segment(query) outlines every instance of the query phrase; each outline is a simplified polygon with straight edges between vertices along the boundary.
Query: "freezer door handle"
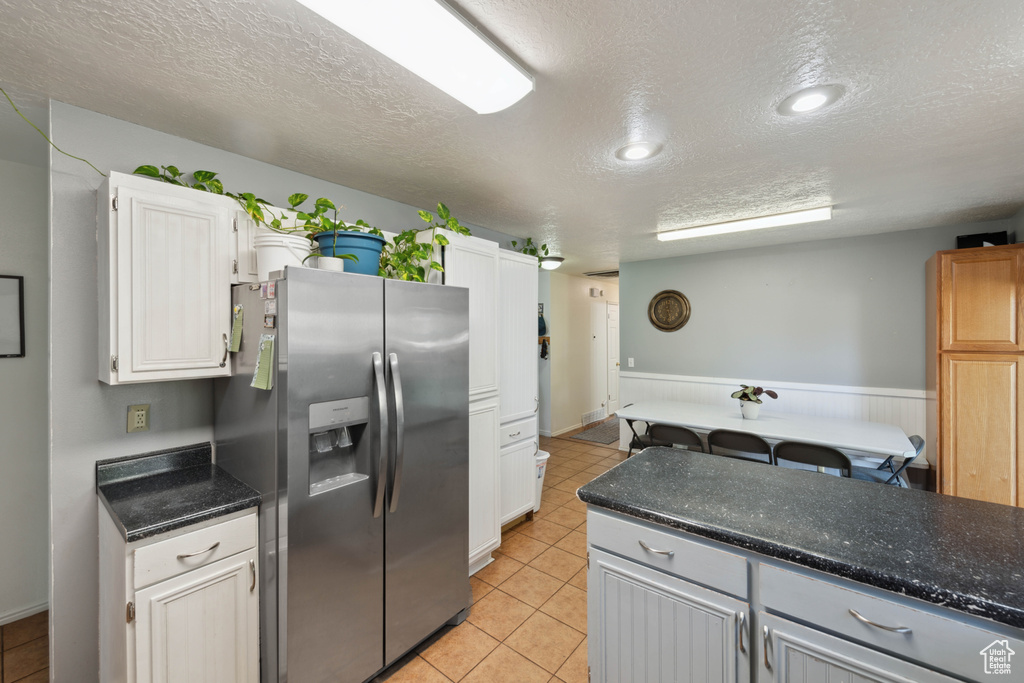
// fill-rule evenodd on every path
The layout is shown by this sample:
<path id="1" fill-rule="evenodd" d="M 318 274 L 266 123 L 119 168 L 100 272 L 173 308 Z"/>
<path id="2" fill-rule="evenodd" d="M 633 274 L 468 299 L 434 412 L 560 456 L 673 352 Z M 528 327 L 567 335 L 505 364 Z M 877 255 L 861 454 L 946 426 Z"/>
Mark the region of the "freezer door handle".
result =
<path id="1" fill-rule="evenodd" d="M 403 395 L 397 356 L 395 353 L 390 353 L 389 358 L 392 384 L 394 393 L 395 407 L 396 431 L 395 456 L 395 468 L 390 506 L 390 512 L 393 513 L 397 511 L 402 479 L 404 456 L 404 428 L 405 424 Z"/>
<path id="2" fill-rule="evenodd" d="M 380 352 L 373 352 L 372 358 L 378 402 L 379 416 L 379 459 L 377 489 L 373 511 L 373 517 L 377 518 L 382 514 L 386 484 L 387 472 L 388 432 L 388 409 L 383 361 Z"/>

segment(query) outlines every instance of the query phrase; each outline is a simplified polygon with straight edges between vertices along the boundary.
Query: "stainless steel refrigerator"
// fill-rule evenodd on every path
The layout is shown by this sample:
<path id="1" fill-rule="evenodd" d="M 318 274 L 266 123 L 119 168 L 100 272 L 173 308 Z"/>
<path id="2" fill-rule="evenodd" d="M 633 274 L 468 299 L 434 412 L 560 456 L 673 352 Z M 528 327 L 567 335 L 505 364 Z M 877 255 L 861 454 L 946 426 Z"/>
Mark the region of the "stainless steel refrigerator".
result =
<path id="1" fill-rule="evenodd" d="M 233 288 L 233 306 L 242 308 L 243 332 L 232 378 L 215 381 L 216 460 L 219 465 L 263 494 L 260 513 L 261 681 L 360 683 L 395 661 L 444 624 L 464 619 L 471 601 L 468 572 L 468 289 L 309 269 L 287 268 L 281 280 Z M 274 336 L 272 363 L 272 389 L 252 388 L 262 335 Z"/>

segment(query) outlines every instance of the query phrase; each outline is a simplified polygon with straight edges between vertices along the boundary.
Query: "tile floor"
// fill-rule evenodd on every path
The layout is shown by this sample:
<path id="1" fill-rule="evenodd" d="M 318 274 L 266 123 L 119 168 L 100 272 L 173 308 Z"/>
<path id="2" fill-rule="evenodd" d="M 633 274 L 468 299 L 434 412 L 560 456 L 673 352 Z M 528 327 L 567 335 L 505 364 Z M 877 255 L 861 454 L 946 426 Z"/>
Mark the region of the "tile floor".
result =
<path id="1" fill-rule="evenodd" d="M 468 620 L 457 627 L 445 627 L 374 681 L 432 683 L 464 682 L 469 683 L 583 683 L 587 682 L 586 537 L 585 505 L 575 497 L 576 489 L 625 459 L 626 453 L 617 451 L 618 443 L 603 445 L 567 438 L 575 432 L 554 439 L 541 438 L 541 448 L 551 454 L 545 478 L 541 507 L 532 521 L 524 521 L 503 531 L 501 547 L 494 554 L 495 561 L 470 578 L 474 603 Z"/>
<path id="2" fill-rule="evenodd" d="M 48 661 L 48 612 L 44 611 L 40 613 L 0 627 L 0 683 L 41 683 L 49 680 Z"/>

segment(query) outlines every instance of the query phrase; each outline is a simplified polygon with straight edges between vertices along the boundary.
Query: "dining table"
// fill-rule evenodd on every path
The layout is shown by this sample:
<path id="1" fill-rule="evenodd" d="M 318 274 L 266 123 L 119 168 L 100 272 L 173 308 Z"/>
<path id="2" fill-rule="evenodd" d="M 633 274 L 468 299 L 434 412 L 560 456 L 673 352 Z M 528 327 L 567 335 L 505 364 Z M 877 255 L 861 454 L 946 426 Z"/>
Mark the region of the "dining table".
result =
<path id="1" fill-rule="evenodd" d="M 668 400 L 642 400 L 622 407 L 615 413 L 618 418 L 634 421 L 680 426 L 700 431 L 723 429 L 753 433 L 771 441 L 795 441 L 827 446 L 846 451 L 854 451 L 869 457 L 873 456 L 906 458 L 914 455 L 915 449 L 905 432 L 897 425 L 860 420 L 762 410 L 756 420 L 742 417 L 739 406 L 692 403 Z"/>

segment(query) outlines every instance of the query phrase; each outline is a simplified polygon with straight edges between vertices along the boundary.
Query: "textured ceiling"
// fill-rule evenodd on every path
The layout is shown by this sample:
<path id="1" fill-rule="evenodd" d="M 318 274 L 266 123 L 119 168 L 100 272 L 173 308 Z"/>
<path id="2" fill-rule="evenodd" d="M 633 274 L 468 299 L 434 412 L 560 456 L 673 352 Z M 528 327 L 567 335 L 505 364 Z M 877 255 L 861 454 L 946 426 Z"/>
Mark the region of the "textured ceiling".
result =
<path id="1" fill-rule="evenodd" d="M 410 204 L 429 207 L 442 198 L 463 221 L 549 243 L 565 257 L 567 272 L 613 268 L 627 261 L 1007 217 L 1024 205 L 1024 4 L 1018 0 L 873 0 L 631 0 L 463 0 L 456 8 L 536 76 L 536 91 L 503 112 L 481 117 L 290 0 L 0 0 L 0 84 L 65 102 Z M 659 244 L 655 231 L 826 205 L 836 206 L 833 222 Z M 841 83 L 847 94 L 829 109 L 799 117 L 781 117 L 774 107 L 802 86 Z M 652 139 L 664 145 L 661 155 L 646 162 L 621 162 L 612 155 L 623 144 L 634 139 Z"/>

